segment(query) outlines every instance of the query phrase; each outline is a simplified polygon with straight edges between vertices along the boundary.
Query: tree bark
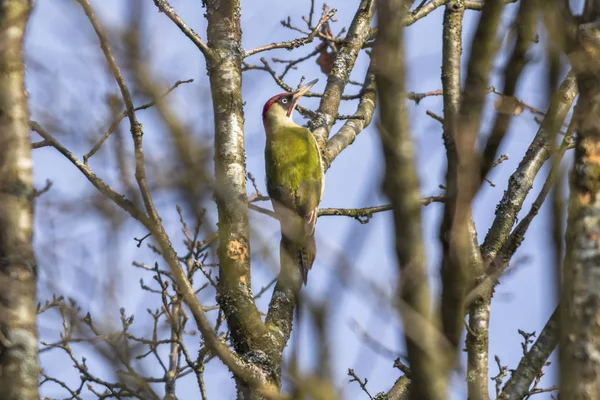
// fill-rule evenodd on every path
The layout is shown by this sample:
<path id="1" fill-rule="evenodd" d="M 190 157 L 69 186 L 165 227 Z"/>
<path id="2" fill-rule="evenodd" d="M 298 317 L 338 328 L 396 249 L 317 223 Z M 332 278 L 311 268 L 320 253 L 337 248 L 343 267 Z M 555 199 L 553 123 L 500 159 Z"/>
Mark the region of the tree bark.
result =
<path id="1" fill-rule="evenodd" d="M 527 353 L 521 360 L 509 379 L 506 383 L 501 394 L 496 398 L 499 400 L 519 400 L 525 398 L 528 391 L 531 385 L 542 369 L 548 358 L 555 348 L 558 342 L 559 320 L 560 308 L 557 307 L 543 329 L 538 338 Z"/>
<path id="2" fill-rule="evenodd" d="M 576 48 L 569 55 L 579 89 L 579 99 L 575 113 L 578 129 L 573 170 L 571 176 L 571 185 L 566 242 L 566 253 L 562 290 L 560 354 L 561 366 L 561 398 L 591 400 L 600 398 L 600 290 L 600 212 L 600 68 L 597 62 L 597 56 L 600 52 L 600 30 L 591 24 L 585 24 L 578 27 Z"/>
<path id="3" fill-rule="evenodd" d="M 510 234 L 527 195 L 533 186 L 533 181 L 544 164 L 550 156 L 554 138 L 569 111 L 578 92 L 575 77 L 572 73 L 569 73 L 562 82 L 557 93 L 552 98 L 545 116 L 534 138 L 515 172 L 510 177 L 507 189 L 495 212 L 496 216 L 481 246 L 482 255 L 486 264 L 495 258 Z"/>
<path id="4" fill-rule="evenodd" d="M 208 20 L 208 38 L 207 67 L 210 80 L 214 113 L 215 157 L 215 192 L 219 221 L 219 253 L 220 272 L 217 299 L 226 317 L 234 349 L 243 361 L 258 367 L 262 374 L 255 378 L 280 386 L 281 356 L 274 333 L 268 330 L 262 321 L 254 300 L 251 288 L 250 261 L 250 237 L 246 185 L 243 104 L 241 90 L 242 75 L 241 64 L 243 57 L 241 42 L 240 0 L 227 0 L 218 2 L 206 1 L 206 16 Z M 261 399 L 260 391 L 250 386 L 242 378 L 236 378 L 238 399 Z"/>
<path id="5" fill-rule="evenodd" d="M 36 263 L 32 247 L 33 215 L 32 203 L 34 196 L 28 120 L 27 98 L 24 85 L 23 38 L 30 12 L 30 3 L 25 0 L 1 0 L 0 5 L 0 102 L 0 386 L 3 399 L 14 400 L 38 399 L 39 369 L 37 356 L 36 307 Z"/>

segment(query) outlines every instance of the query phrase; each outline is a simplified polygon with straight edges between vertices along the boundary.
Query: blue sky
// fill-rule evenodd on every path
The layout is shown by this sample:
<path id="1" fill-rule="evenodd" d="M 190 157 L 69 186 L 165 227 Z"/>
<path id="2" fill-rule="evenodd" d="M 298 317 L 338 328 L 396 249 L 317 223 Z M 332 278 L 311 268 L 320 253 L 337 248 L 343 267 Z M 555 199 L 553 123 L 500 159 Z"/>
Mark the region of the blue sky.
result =
<path id="1" fill-rule="evenodd" d="M 55 184 L 36 207 L 36 248 L 40 269 L 40 300 L 54 292 L 71 296 L 108 327 L 117 322 L 121 305 L 136 316 L 136 329 L 147 328 L 146 307 L 157 308 L 159 300 L 139 290 L 139 278 L 152 279 L 131 266 L 132 260 L 154 263 L 155 255 L 131 239 L 146 234 L 141 226 L 124 218 L 119 224 L 110 225 L 88 207 L 98 204 L 98 195 L 77 170 L 53 149 L 34 150 L 35 184 L 42 187 L 47 178 Z M 346 399 L 366 398 L 356 383 L 348 384 L 347 369 L 352 367 L 359 376 L 368 378 L 371 394 L 388 390 L 398 376 L 391 359 L 373 352 L 356 331 L 354 320 L 385 346 L 401 354 L 401 325 L 383 295 L 393 295 L 396 267 L 392 244 L 392 215 L 383 212 L 364 225 L 345 217 L 323 217 L 317 224 L 318 257 L 305 290 L 311 300 L 330 304 L 329 340 L 335 381 Z M 79 7 L 72 0 L 37 1 L 27 36 L 27 80 L 32 118 L 42 122 L 80 157 L 91 148 L 91 138 L 98 138 L 111 120 L 105 97 L 118 91 L 108 74 L 95 38 Z M 494 353 L 513 369 L 521 357 L 519 329 L 539 332 L 555 307 L 551 252 L 542 250 L 551 244 L 548 207 L 542 208 L 515 259 L 526 257 L 508 276 L 502 278 L 493 300 L 490 345 L 490 374 L 495 375 Z M 167 84 L 194 77 L 193 84 L 183 85 L 168 97 L 168 104 L 198 142 L 212 143 L 210 92 L 203 59 L 191 42 L 163 15 L 148 3 L 143 16 L 144 42 L 151 51 L 149 62 L 154 77 Z M 380 192 L 383 161 L 375 123 L 338 157 L 328 172 L 322 207 L 362 207 L 386 203 Z M 407 91 L 423 92 L 441 89 L 441 24 L 443 13 L 442 7 L 406 30 Z M 442 115 L 442 97 L 425 98 L 419 105 L 408 102 L 423 197 L 438 194 L 444 181 L 445 154 L 441 138 L 441 126 L 425 114 L 426 109 Z M 485 186 L 474 201 L 474 214 L 480 243 L 493 219 L 495 206 L 506 188 L 508 176 L 515 169 L 538 128 L 532 116 L 526 112 L 514 119 L 500 152 L 511 157 L 490 173 L 496 187 Z M 278 22 L 292 15 L 292 22 L 302 26 L 301 16 L 308 14 L 308 1 L 242 0 L 243 48 L 249 49 L 275 41 L 297 38 L 300 34 L 283 28 Z M 248 71 L 243 79 L 247 166 L 265 193 L 263 152 L 264 136 L 260 115 L 265 100 L 281 91 L 265 71 Z M 253 285 L 257 290 L 272 279 L 277 268 L 258 250 L 264 246 L 278 254 L 278 224 L 264 215 L 251 213 L 253 260 Z M 442 206 L 434 204 L 423 208 L 423 230 L 434 297 L 438 299 L 440 250 L 437 239 Z M 546 106 L 541 44 L 537 46 L 538 61 L 526 67 L 517 96 L 539 109 Z M 164 126 L 151 110 L 138 113 L 145 130 L 146 157 L 157 161 L 166 157 Z M 210 399 L 234 398 L 231 376 L 217 360 L 210 363 L 205 376 Z M 117 0 L 91 1 L 104 25 L 124 29 L 127 1 Z M 159 211 L 176 247 L 182 251 L 180 228 L 175 210 L 176 200 L 162 192 L 156 195 Z M 200 1 L 172 0 L 171 4 L 187 23 L 205 39 L 206 26 Z M 79 381 L 70 361 L 56 350 L 42 355 L 42 364 L 49 374 L 74 382 Z M 107 182 L 116 183 L 113 136 L 89 163 Z M 316 361 L 313 330 L 306 322 L 292 337 L 302 344 L 302 366 L 309 371 Z M 287 75 L 286 82 L 294 87 L 302 76 L 321 79 L 314 90 L 323 90 L 326 79 L 312 59 Z M 338 9 L 334 32 L 349 24 L 359 1 L 333 0 L 327 4 Z M 283 50 L 252 56 L 245 61 L 260 65 L 260 57 L 294 58 L 309 53 L 317 42 L 291 52 Z M 466 11 L 463 58 L 466 62 L 478 12 Z M 51 315 L 40 318 L 41 338 L 56 340 L 60 325 Z M 184 378 L 179 385 L 180 399 L 194 398 L 198 391 L 193 379 Z M 362 82 L 370 58 L 362 53 L 350 78 Z M 89 366 L 105 377 L 111 376 L 100 358 L 88 354 Z M 455 379 L 452 398 L 464 398 L 464 373 Z M 526 213 L 548 169 L 544 168 L 522 210 Z M 46 384 L 42 394 L 52 397 L 66 397 L 59 387 Z M 488 130 L 494 94 L 489 95 L 482 131 Z M 339 111 L 343 114 L 352 114 L 357 104 L 347 102 Z M 124 144 L 130 147 L 126 119 L 122 124 Z M 204 305 L 214 304 L 213 292 L 200 297 Z M 302 105 L 317 108 L 316 99 L 303 99 Z M 214 226 L 214 203 L 206 202 Z M 65 198 L 74 201 L 68 208 L 60 204 Z M 258 302 L 265 310 L 269 295 Z M 357 87 L 349 86 L 346 93 L 356 93 Z M 505 30 L 510 20 L 507 15 L 503 20 Z M 511 5 L 506 9 L 513 13 L 517 6 Z M 495 73 L 491 83 L 500 83 Z M 159 169 L 151 169 L 149 180 Z M 503 64 L 495 62 L 495 71 Z M 188 341 L 192 346 L 197 336 Z"/>

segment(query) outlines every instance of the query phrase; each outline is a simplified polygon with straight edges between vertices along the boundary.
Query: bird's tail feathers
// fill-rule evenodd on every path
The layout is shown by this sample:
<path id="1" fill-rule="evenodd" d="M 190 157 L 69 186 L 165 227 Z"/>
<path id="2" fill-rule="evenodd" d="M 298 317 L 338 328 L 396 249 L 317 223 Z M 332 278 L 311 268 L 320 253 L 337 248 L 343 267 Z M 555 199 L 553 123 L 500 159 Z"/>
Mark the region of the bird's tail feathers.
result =
<path id="1" fill-rule="evenodd" d="M 292 239 L 282 234 L 280 250 L 281 262 L 282 267 L 288 271 L 281 271 L 287 273 L 295 271 L 299 271 L 301 275 L 303 283 L 307 284 L 308 273 L 312 266 L 316 257 L 316 244 L 314 234 L 304 236 L 301 241 Z"/>

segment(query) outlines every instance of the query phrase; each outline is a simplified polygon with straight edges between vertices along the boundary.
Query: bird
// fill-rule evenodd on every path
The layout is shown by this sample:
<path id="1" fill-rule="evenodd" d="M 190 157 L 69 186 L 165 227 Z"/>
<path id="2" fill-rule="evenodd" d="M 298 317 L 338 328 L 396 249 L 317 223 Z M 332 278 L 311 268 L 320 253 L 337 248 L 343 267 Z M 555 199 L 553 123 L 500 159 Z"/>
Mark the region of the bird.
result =
<path id="1" fill-rule="evenodd" d="M 281 230 L 280 255 L 282 273 L 290 273 L 294 267 L 299 270 L 303 283 L 307 284 L 308 274 L 316 257 L 315 229 L 318 209 L 324 190 L 324 171 L 321 159 L 321 154 L 314 136 L 310 130 L 295 123 L 292 118 L 294 110 L 299 100 L 319 79 L 316 79 L 294 91 L 281 93 L 270 98 L 265 104 L 263 110 L 263 123 L 266 135 L 265 162 L 267 190 L 276 216 L 280 223 Z"/>

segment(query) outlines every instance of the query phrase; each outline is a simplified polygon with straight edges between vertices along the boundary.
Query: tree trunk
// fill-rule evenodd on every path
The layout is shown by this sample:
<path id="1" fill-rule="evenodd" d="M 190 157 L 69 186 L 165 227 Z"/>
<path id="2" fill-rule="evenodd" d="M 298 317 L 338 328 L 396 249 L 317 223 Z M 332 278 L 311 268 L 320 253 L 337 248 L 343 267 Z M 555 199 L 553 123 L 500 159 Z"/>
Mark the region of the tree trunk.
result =
<path id="1" fill-rule="evenodd" d="M 0 386 L 3 400 L 38 399 L 39 369 L 37 357 L 36 308 L 36 265 L 32 245 L 32 203 L 34 192 L 32 184 L 32 165 L 30 153 L 27 100 L 24 85 L 24 66 L 22 56 L 23 37 L 30 12 L 30 6 L 28 0 L 0 0 L 0 111 Z"/>
<path id="2" fill-rule="evenodd" d="M 241 359 L 257 367 L 262 373 L 259 380 L 280 386 L 280 371 L 281 353 L 275 344 L 274 337 L 268 332 L 255 304 L 251 288 L 250 269 L 250 237 L 246 185 L 243 102 L 241 92 L 243 51 L 241 45 L 240 0 L 206 2 L 208 25 L 208 44 L 210 48 L 207 58 L 207 66 L 210 79 L 214 113 L 215 157 L 215 170 L 216 178 L 215 197 L 218 209 L 219 223 L 219 252 L 220 273 L 217 299 L 225 315 L 230 330 L 233 347 Z M 249 385 L 239 376 L 236 380 L 237 388 L 237 398 L 246 400 L 262 398 L 258 390 Z"/>
<path id="3" fill-rule="evenodd" d="M 588 24 L 579 26 L 576 49 L 569 54 L 579 88 L 579 99 L 575 113 L 578 130 L 573 171 L 571 177 L 571 187 L 566 242 L 566 256 L 563 275 L 563 284 L 561 304 L 561 337 L 560 343 L 561 359 L 561 398 L 570 399 L 600 399 L 600 215 L 600 68 L 597 61 L 597 55 L 600 51 L 600 30 Z"/>

